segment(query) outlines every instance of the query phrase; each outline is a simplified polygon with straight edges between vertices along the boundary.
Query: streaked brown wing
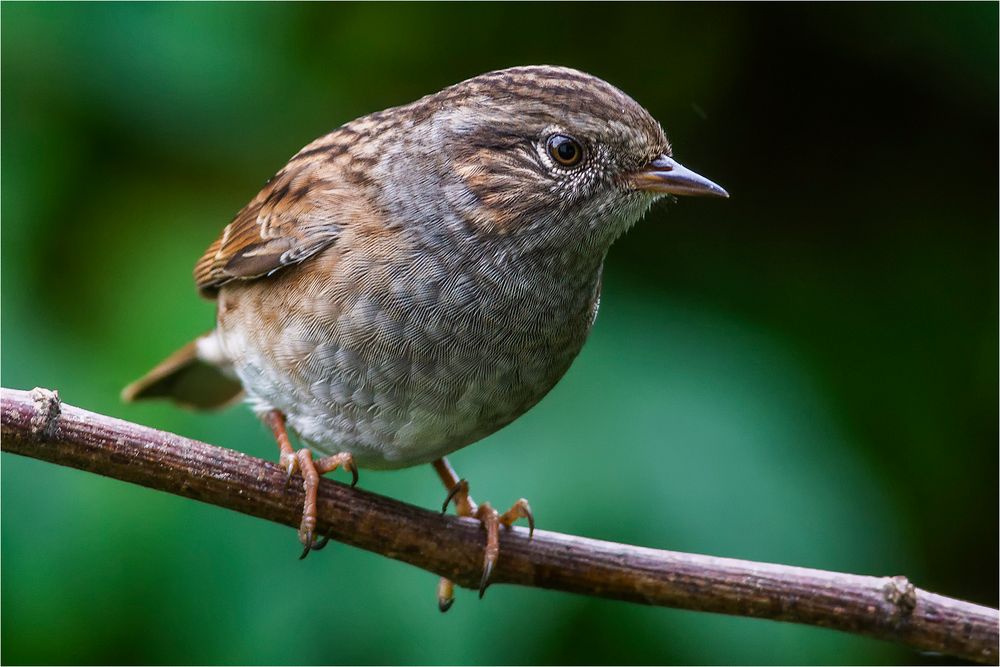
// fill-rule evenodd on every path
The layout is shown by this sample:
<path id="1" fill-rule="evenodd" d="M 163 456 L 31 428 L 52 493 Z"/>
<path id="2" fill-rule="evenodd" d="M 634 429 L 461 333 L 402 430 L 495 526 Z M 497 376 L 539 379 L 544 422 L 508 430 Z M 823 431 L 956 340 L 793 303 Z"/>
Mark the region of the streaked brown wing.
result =
<path id="1" fill-rule="evenodd" d="M 342 206 L 349 197 L 348 186 L 339 178 L 337 164 L 328 159 L 335 150 L 329 152 L 321 151 L 325 137 L 306 147 L 272 178 L 250 203 L 239 212 L 217 240 L 212 243 L 194 267 L 196 285 L 204 296 L 214 297 L 219 287 L 229 281 L 253 279 L 272 274 L 283 267 L 300 262 L 335 242 L 350 210 L 357 206 Z"/>

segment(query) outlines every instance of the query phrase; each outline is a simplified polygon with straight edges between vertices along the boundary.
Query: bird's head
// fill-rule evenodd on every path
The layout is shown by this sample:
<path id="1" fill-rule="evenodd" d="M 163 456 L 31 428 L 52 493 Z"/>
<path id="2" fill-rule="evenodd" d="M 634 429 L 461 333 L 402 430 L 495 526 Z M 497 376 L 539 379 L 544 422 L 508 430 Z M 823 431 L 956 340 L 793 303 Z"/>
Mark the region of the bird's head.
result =
<path id="1" fill-rule="evenodd" d="M 676 162 L 662 128 L 642 106 L 617 88 L 594 76 L 564 67 L 531 66 L 495 71 L 469 79 L 393 112 L 406 110 L 406 144 L 400 147 L 400 156 L 419 157 L 421 172 L 443 186 L 432 194 L 477 231 L 495 237 L 516 237 L 523 247 L 586 247 L 603 251 L 658 198 L 668 195 L 728 196 L 724 189 Z M 409 197 L 412 206 L 421 203 Z"/>

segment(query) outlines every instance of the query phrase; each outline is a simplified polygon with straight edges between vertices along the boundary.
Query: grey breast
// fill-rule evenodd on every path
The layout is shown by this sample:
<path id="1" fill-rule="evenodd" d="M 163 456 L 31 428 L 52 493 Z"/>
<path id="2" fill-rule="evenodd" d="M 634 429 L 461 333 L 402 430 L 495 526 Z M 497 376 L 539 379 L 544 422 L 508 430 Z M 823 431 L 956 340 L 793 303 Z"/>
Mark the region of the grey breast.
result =
<path id="1" fill-rule="evenodd" d="M 391 468 L 427 462 L 476 441 L 509 423 L 540 400 L 565 372 L 583 344 L 593 320 L 599 288 L 600 270 L 566 272 L 544 262 L 539 267 L 504 259 L 503 253 L 480 248 L 477 254 L 419 248 L 411 245 L 416 254 L 394 262 L 333 246 L 315 259 L 261 284 L 231 287 L 229 299 L 244 302 L 228 318 L 220 314 L 220 329 L 245 348 L 230 356 L 258 411 L 275 407 L 285 412 L 290 426 L 310 445 L 324 454 L 350 450 L 364 467 Z M 296 291 L 296 303 L 289 303 L 289 291 L 277 288 L 283 278 L 314 286 Z M 323 278 L 296 274 L 334 272 L 342 288 L 322 291 Z M 276 307 L 285 311 L 272 327 L 250 326 Z"/>

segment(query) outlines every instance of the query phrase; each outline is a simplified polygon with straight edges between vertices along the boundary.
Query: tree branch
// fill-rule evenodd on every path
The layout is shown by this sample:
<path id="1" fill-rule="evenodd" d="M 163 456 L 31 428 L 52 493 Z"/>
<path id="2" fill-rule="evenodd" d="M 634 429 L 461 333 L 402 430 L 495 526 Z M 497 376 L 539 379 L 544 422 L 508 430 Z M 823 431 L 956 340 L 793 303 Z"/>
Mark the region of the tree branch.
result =
<path id="1" fill-rule="evenodd" d="M 944 653 L 983 663 L 995 663 L 998 658 L 998 611 L 915 588 L 905 577 L 872 577 L 650 549 L 538 530 L 530 542 L 523 527 L 502 531 L 502 549 L 493 580 L 647 604 L 811 624 L 903 643 L 920 650 Z M 2 450 L 162 490 L 297 528 L 303 502 L 301 485 L 293 484 L 285 491 L 285 472 L 274 463 L 59 403 L 57 393 L 38 388 L 30 392 L 1 389 Z M 319 492 L 319 532 L 339 541 L 393 558 L 447 577 L 466 587 L 477 588 L 481 572 L 483 536 L 478 522 L 426 510 L 324 479 Z"/>

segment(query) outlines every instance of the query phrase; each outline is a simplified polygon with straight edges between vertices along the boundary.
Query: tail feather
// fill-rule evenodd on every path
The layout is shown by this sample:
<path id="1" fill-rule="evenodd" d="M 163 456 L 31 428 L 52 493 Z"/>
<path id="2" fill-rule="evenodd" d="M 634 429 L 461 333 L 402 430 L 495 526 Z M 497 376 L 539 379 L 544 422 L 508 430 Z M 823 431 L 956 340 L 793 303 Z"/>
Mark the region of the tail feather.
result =
<path id="1" fill-rule="evenodd" d="M 127 402 L 153 398 L 167 398 L 182 406 L 197 409 L 211 409 L 224 407 L 238 399 L 244 393 L 241 384 L 222 367 L 205 359 L 199 352 L 199 343 L 207 342 L 212 333 L 187 344 L 166 358 L 144 376 L 123 389 L 121 396 Z"/>

